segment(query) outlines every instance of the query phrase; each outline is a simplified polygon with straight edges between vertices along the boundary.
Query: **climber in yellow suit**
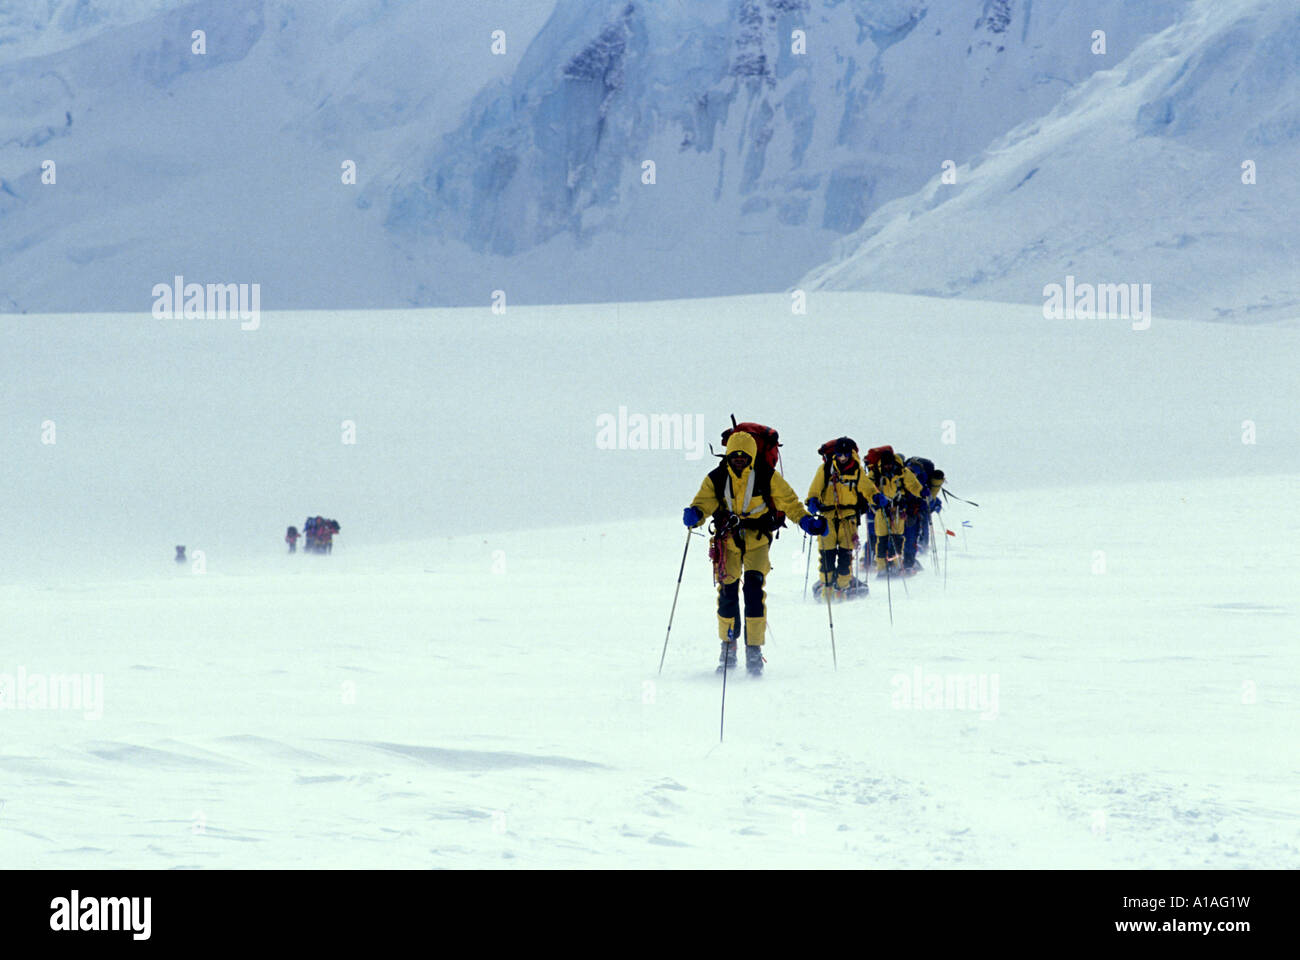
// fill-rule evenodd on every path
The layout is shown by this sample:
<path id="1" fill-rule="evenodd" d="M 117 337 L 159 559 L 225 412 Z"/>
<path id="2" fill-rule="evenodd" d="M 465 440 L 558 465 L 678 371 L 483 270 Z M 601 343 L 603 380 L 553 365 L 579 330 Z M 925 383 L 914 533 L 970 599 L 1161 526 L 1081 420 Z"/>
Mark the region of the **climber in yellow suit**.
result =
<path id="1" fill-rule="evenodd" d="M 867 474 L 883 496 L 887 505 L 883 507 L 877 505 L 874 510 L 872 543 L 878 576 L 884 574 L 887 562 L 893 565 L 890 569 L 898 569 L 902 559 L 905 524 L 901 501 L 905 493 L 920 498 L 924 489 L 920 481 L 889 445 L 868 450 L 867 461 Z"/>
<path id="2" fill-rule="evenodd" d="M 723 531 L 724 573 L 718 586 L 718 630 L 722 645 L 718 670 L 733 668 L 736 664 L 737 638 L 741 635 L 740 610 L 741 581 L 743 572 L 744 626 L 747 671 L 761 675 L 766 624 L 764 581 L 770 569 L 769 548 L 777 523 L 774 511 L 784 512 L 810 534 L 820 534 L 826 530 L 826 521 L 807 512 L 781 474 L 757 459 L 757 443 L 752 435 L 737 430 L 729 436 L 722 463 L 707 475 L 691 505 L 684 510 L 683 521 L 689 527 L 696 527 L 712 516 L 719 531 Z"/>
<path id="3" fill-rule="evenodd" d="M 823 444 L 820 450 L 823 460 L 811 483 L 805 503 L 809 511 L 827 518 L 828 530 L 820 539 L 820 580 L 814 594 L 818 596 L 830 585 L 836 598 L 844 598 L 866 592 L 867 584 L 856 582 L 852 576 L 852 560 L 858 541 L 858 529 L 861 518 L 871 504 L 884 508 L 887 502 L 863 468 L 859 458 L 857 444 L 848 436 Z"/>

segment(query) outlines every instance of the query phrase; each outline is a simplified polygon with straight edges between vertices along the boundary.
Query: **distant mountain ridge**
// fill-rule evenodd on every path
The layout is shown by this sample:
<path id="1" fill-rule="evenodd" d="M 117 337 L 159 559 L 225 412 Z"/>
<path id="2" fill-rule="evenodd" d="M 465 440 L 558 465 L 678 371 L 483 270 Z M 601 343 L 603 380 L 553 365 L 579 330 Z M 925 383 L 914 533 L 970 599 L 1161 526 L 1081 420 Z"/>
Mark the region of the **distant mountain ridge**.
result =
<path id="1" fill-rule="evenodd" d="M 811 261 L 826 258 L 835 239 L 859 227 L 879 204 L 920 189 L 945 159 L 963 160 L 1007 129 L 1050 110 L 1062 92 L 1173 20 L 1186 2 L 1145 3 L 1137 13 L 1123 3 L 1067 3 L 1049 11 L 1009 0 L 940 5 L 908 0 L 851 3 L 810 0 L 698 0 L 690 4 L 650 4 L 627 0 L 571 0 L 559 4 L 508 84 L 482 90 L 455 131 L 425 153 L 418 175 L 403 169 L 375 204 L 386 205 L 385 226 L 402 240 L 457 240 L 477 251 L 513 259 L 552 243 L 591 270 L 612 250 L 647 268 L 600 291 L 607 299 L 634 299 L 771 289 L 779 276 L 791 284 Z M 1111 56 L 1098 59 L 1088 48 L 1092 29 L 1098 25 L 1111 27 Z M 710 275 L 683 284 L 691 263 L 703 264 Z M 656 256 L 654 238 L 671 238 L 672 257 Z M 544 283 L 544 299 L 563 302 L 566 291 Z M 655 184 L 643 183 L 644 162 L 653 160 Z M 511 272 L 507 261 L 495 265 L 503 277 Z"/>
<path id="2" fill-rule="evenodd" d="M 261 282 L 264 309 L 482 304 L 499 288 L 515 303 L 658 299 L 781 290 L 794 285 L 897 289 L 1029 300 L 1032 283 L 1009 274 L 1033 243 L 1017 239 L 1020 210 L 1005 224 L 986 206 L 929 234 L 947 253 L 947 267 L 915 249 L 887 269 L 875 244 L 862 271 L 847 264 L 858 247 L 879 233 L 889 204 L 922 204 L 944 164 L 965 168 L 955 193 L 1009 141 L 1094 86 L 1155 35 L 1201 15 L 1194 0 L 1076 0 L 1050 5 L 1023 0 L 693 0 L 689 3 L 571 0 L 524 7 L 502 0 L 451 8 L 437 2 L 349 0 L 325 7 L 291 0 L 63 0 L 37 25 L 14 3 L 0 11 L 0 177 L 0 311 L 147 310 L 150 287 L 179 273 L 201 282 Z M 1189 242 L 1214 252 L 1213 231 L 1163 229 L 1149 237 L 1133 233 L 1130 245 Z M 1052 209 L 1048 163 L 1021 169 L 1019 194 Z M 1071 258 L 1060 248 L 1029 279 L 1060 282 Z M 1293 118 L 1283 110 L 1258 129 L 1284 150 Z M 201 25 L 209 37 L 206 60 L 189 53 L 190 29 Z M 40 182 L 46 159 L 60 166 L 57 187 Z M 356 185 L 340 184 L 342 161 L 357 163 Z M 948 248 L 944 231 L 972 238 L 968 249 Z M 1097 29 L 1108 37 L 1104 56 L 1090 49 Z M 505 54 L 490 52 L 496 29 L 504 30 Z M 1145 120 L 1163 145 L 1161 112 Z M 1171 127 L 1190 122 L 1178 97 Z M 1173 194 L 1161 199 L 1168 212 L 1183 206 Z"/>
<path id="3" fill-rule="evenodd" d="M 865 289 L 1031 303 L 1068 277 L 1095 283 L 1149 282 L 1157 315 L 1243 322 L 1300 319 L 1300 180 L 1295 176 L 1300 149 L 1300 9 L 1287 0 L 1192 3 L 1177 24 L 1144 42 L 1117 67 L 1070 91 L 1048 115 L 1009 130 L 958 172 L 953 185 L 934 178 L 923 190 L 876 210 L 861 228 L 838 245 L 837 256 L 799 282 L 813 290 Z"/>

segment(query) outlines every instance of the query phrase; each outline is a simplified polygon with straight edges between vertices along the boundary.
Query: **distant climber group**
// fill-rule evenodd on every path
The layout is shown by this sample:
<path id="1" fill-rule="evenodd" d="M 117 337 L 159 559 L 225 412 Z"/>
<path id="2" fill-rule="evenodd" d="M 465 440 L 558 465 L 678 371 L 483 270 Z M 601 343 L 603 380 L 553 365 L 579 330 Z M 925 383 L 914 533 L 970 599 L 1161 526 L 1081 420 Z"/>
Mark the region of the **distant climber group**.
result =
<path id="1" fill-rule="evenodd" d="M 769 546 L 788 516 L 808 535 L 818 537 L 820 576 L 813 595 L 828 602 L 867 596 L 867 575 L 854 576 L 861 522 L 866 520 L 867 540 L 862 560 L 865 567 L 875 566 L 878 576 L 911 576 L 921 569 L 916 553 L 928 547 L 932 513 L 939 513 L 945 474 L 930 460 L 919 457 L 904 458 L 887 445 L 868 449 L 864 465 L 856 442 L 847 435 L 824 443 L 818 450 L 821 459 L 803 504 L 777 469 L 780 445 L 777 431 L 755 422 L 735 423 L 721 435 L 725 446 L 720 465 L 708 473 L 682 519 L 687 527 L 697 528 L 709 518 L 719 634 L 722 646 L 718 671 L 736 666 L 738 638 L 745 637 L 746 666 L 750 675 L 761 675 L 766 628 L 765 581 L 770 569 Z"/>
<path id="2" fill-rule="evenodd" d="M 332 541 L 334 536 L 340 532 L 340 525 L 336 520 L 315 516 L 306 519 L 302 534 L 293 526 L 288 527 L 285 538 L 289 546 L 289 553 L 295 553 L 297 540 L 302 536 L 305 542 L 303 552 L 310 553 L 328 554 L 332 552 Z"/>
<path id="3" fill-rule="evenodd" d="M 288 526 L 284 539 L 288 546 L 288 552 L 292 554 L 297 552 L 297 543 L 300 538 L 304 540 L 303 553 L 328 554 L 332 552 L 333 537 L 340 532 L 340 524 L 335 520 L 316 516 L 307 518 L 302 532 L 295 526 Z M 175 564 L 188 563 L 185 545 L 176 545 Z"/>

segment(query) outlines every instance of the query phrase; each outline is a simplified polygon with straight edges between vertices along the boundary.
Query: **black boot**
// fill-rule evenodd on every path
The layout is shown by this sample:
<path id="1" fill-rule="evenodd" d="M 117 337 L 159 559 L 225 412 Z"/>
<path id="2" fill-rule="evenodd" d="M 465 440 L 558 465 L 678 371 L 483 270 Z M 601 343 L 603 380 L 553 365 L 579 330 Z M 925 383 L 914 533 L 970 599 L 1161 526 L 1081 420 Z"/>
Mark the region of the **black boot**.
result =
<path id="1" fill-rule="evenodd" d="M 751 676 L 757 677 L 762 675 L 764 662 L 762 654 L 762 646 L 748 645 L 746 647 L 747 672 Z"/>
<path id="2" fill-rule="evenodd" d="M 726 669 L 734 669 L 737 663 L 737 644 L 735 640 L 730 640 L 721 642 L 721 650 L 716 673 L 723 673 L 724 665 Z"/>

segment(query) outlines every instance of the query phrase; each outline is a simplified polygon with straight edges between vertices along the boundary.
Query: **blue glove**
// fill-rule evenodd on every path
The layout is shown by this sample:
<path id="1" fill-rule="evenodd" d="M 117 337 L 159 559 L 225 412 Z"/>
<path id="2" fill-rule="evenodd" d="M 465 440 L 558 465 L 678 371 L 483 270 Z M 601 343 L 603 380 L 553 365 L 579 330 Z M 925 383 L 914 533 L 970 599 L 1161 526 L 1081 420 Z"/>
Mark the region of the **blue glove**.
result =
<path id="1" fill-rule="evenodd" d="M 804 531 L 810 535 L 816 536 L 825 535 L 828 530 L 828 525 L 825 517 L 815 516 L 809 516 L 802 519 L 799 524 Z"/>
<path id="2" fill-rule="evenodd" d="M 697 507 L 692 506 L 685 508 L 683 514 L 683 524 L 692 528 L 698 525 L 703 518 L 703 513 Z"/>
<path id="3" fill-rule="evenodd" d="M 942 508 L 942 502 L 937 498 L 931 502 L 931 512 L 935 513 L 939 513 Z"/>
<path id="4" fill-rule="evenodd" d="M 873 498 L 874 505 L 879 509 L 884 510 L 888 508 L 890 504 L 889 499 L 882 493 L 877 493 Z"/>
<path id="5" fill-rule="evenodd" d="M 822 506 L 817 497 L 810 497 L 806 502 L 806 506 L 810 513 L 815 515 L 821 512 Z"/>

